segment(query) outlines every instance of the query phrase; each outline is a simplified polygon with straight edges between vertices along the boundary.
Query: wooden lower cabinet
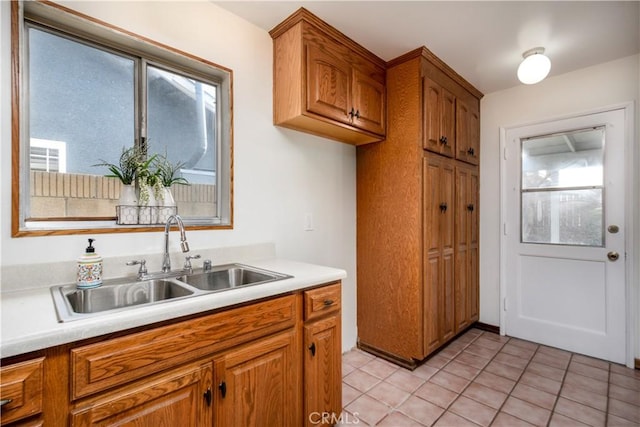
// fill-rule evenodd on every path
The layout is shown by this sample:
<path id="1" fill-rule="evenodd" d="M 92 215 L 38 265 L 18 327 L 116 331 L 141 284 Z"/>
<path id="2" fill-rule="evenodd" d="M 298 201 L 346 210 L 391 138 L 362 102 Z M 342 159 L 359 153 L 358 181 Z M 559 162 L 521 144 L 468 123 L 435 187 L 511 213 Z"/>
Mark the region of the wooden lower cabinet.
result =
<path id="1" fill-rule="evenodd" d="M 160 377 L 139 382 L 125 387 L 98 400 L 83 404 L 71 413 L 71 426 L 76 427 L 123 425 L 130 426 L 174 426 L 195 427 L 213 425 L 213 415 L 211 397 L 212 363 L 186 367 L 173 370 L 169 373 Z"/>
<path id="2" fill-rule="evenodd" d="M 291 330 L 229 352 L 215 362 L 215 400 L 217 425 L 233 427 L 266 426 L 296 426 L 300 424 L 301 396 L 299 392 L 299 345 L 295 330 Z"/>
<path id="3" fill-rule="evenodd" d="M 341 351 L 341 318 L 340 314 L 341 302 L 341 288 L 339 284 L 304 292 L 305 297 L 304 354 L 303 360 L 304 366 L 304 425 L 308 426 L 327 425 L 332 425 L 338 422 L 342 409 L 342 367 L 340 355 Z"/>
<path id="4" fill-rule="evenodd" d="M 2 426 L 133 426 L 138 427 L 185 426 L 202 427 L 299 426 L 309 423 L 305 410 L 336 413 L 335 422 L 341 411 L 341 340 L 340 329 L 341 283 L 337 281 L 315 287 L 192 317 L 39 350 L 32 355 L 20 355 L 2 360 L 0 391 L 1 399 L 12 399 L 2 407 Z M 316 345 L 315 357 L 309 358 L 310 344 Z"/>
<path id="5" fill-rule="evenodd" d="M 43 408 L 44 358 L 39 358 L 22 362 L 0 367 L 0 400 L 2 400 L 2 405 L 0 410 L 1 424 L 3 426 L 13 422 L 31 417 L 41 413 Z M 37 419 L 33 419 L 29 422 L 22 425 L 41 425 L 41 420 Z"/>

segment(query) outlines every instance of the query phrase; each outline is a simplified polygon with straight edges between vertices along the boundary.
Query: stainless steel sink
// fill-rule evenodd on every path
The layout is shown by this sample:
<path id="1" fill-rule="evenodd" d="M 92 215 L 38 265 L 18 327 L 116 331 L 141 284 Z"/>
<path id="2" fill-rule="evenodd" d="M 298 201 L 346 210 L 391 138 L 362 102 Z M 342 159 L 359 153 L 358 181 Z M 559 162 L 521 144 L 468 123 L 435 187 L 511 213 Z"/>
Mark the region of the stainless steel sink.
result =
<path id="1" fill-rule="evenodd" d="M 125 283 L 109 283 L 92 289 L 79 289 L 74 285 L 60 286 L 52 288 L 53 297 L 55 302 L 59 317 L 63 322 L 79 315 L 85 317 L 109 311 L 125 309 L 131 307 L 162 302 L 187 297 L 193 295 L 194 291 L 174 280 L 164 279 L 149 280 Z"/>
<path id="2" fill-rule="evenodd" d="M 177 280 L 184 282 L 198 289 L 212 292 L 226 290 L 245 286 L 261 284 L 291 277 L 283 274 L 259 269 L 239 264 L 230 264 L 217 267 L 210 271 L 206 271 L 178 277 Z"/>
<path id="3" fill-rule="evenodd" d="M 227 264 L 205 271 L 199 269 L 191 273 L 178 271 L 152 274 L 150 280 L 133 281 L 129 278 L 105 281 L 101 286 L 89 289 L 79 289 L 74 285 L 53 286 L 51 290 L 59 320 L 63 322 L 96 316 L 104 314 L 183 299 L 246 286 L 262 284 L 292 277 L 287 275 L 240 264 Z"/>

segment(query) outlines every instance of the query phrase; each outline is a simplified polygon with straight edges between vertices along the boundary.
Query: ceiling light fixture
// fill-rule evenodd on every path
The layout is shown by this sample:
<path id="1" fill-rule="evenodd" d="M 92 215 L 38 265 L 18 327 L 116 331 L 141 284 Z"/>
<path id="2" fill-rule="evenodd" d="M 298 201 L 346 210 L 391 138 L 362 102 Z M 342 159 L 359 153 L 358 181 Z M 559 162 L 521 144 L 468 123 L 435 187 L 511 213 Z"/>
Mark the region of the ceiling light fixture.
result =
<path id="1" fill-rule="evenodd" d="M 523 60 L 518 68 L 517 75 L 520 81 L 525 84 L 534 84 L 543 80 L 549 73 L 551 65 L 549 58 L 543 54 L 545 50 L 543 47 L 538 47 L 528 50 L 523 53 Z"/>

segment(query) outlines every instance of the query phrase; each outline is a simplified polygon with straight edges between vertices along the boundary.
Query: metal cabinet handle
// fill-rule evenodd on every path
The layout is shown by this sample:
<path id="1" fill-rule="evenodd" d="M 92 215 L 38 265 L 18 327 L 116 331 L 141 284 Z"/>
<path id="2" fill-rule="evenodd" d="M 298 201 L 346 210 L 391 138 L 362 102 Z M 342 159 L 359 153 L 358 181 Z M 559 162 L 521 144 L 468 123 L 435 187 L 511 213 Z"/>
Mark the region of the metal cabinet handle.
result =
<path id="1" fill-rule="evenodd" d="M 3 399 L 1 400 L 0 401 L 0 407 L 1 407 L 8 404 L 12 402 L 12 399 Z"/>
<path id="2" fill-rule="evenodd" d="M 443 203 L 440 204 L 439 207 L 442 213 L 446 212 L 447 208 L 447 204 L 443 202 Z"/>
<path id="3" fill-rule="evenodd" d="M 469 148 L 467 151 L 468 154 L 472 156 L 475 155 L 475 151 L 474 148 Z"/>
<path id="4" fill-rule="evenodd" d="M 308 347 L 311 352 L 311 355 L 315 357 L 316 349 L 315 343 L 313 343 Z"/>
<path id="5" fill-rule="evenodd" d="M 355 117 L 359 119 L 360 117 L 359 109 L 358 111 L 357 109 L 354 115 Z"/>
<path id="6" fill-rule="evenodd" d="M 441 136 L 439 140 L 440 143 L 444 145 L 447 145 L 448 143 L 448 138 L 445 136 Z"/>
<path id="7" fill-rule="evenodd" d="M 327 299 L 323 301 L 323 303 L 325 306 L 329 306 L 333 305 L 334 301 L 330 299 Z"/>
<path id="8" fill-rule="evenodd" d="M 468 204 L 467 206 L 467 210 L 471 212 L 475 211 L 474 210 L 474 205 L 472 204 Z"/>

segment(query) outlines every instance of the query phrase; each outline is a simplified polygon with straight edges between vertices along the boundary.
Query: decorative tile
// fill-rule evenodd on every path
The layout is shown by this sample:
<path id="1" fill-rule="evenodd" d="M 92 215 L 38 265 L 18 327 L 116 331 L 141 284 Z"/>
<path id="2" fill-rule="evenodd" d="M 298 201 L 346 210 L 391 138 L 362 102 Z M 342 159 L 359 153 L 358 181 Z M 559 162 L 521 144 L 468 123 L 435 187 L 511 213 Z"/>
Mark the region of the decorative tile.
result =
<path id="1" fill-rule="evenodd" d="M 619 374 L 613 372 L 610 376 L 610 383 L 615 384 L 619 386 L 633 390 L 640 391 L 640 380 L 633 377 Z"/>
<path id="2" fill-rule="evenodd" d="M 496 357 L 485 369 L 487 371 L 503 377 L 508 378 L 514 380 L 518 380 L 523 372 L 523 368 L 518 368 L 499 362 Z"/>
<path id="3" fill-rule="evenodd" d="M 551 414 L 551 411 L 542 408 L 514 397 L 509 397 L 503 406 L 501 410 L 509 414 L 517 417 L 537 426 L 546 426 Z"/>
<path id="4" fill-rule="evenodd" d="M 454 360 L 444 367 L 444 371 L 448 372 L 453 374 L 470 380 L 474 378 L 480 371 L 480 369 L 467 365 L 458 362 Z"/>
<path id="5" fill-rule="evenodd" d="M 441 371 L 434 376 L 428 381 L 437 384 L 449 390 L 457 393 L 461 393 L 465 387 L 469 384 L 469 380 L 449 373 L 444 371 Z"/>
<path id="6" fill-rule="evenodd" d="M 496 355 L 499 350 L 497 349 L 491 349 L 478 345 L 474 342 L 465 348 L 465 351 L 482 357 L 491 359 Z"/>
<path id="7" fill-rule="evenodd" d="M 542 346 L 534 356 L 532 360 L 539 363 L 561 369 L 566 369 L 569 363 L 569 359 L 558 358 L 552 355 L 546 354 L 541 352 Z"/>
<path id="8" fill-rule="evenodd" d="M 458 396 L 458 394 L 447 389 L 435 383 L 427 382 L 420 387 L 414 394 L 419 397 L 436 405 L 446 409 Z"/>
<path id="9" fill-rule="evenodd" d="M 392 384 L 401 389 L 412 393 L 426 381 L 422 378 L 415 375 L 404 369 L 399 369 L 385 379 L 385 381 Z"/>
<path id="10" fill-rule="evenodd" d="M 573 384 L 586 389 L 592 392 L 606 396 L 608 388 L 608 383 L 600 381 L 571 372 L 567 372 L 564 380 L 565 384 Z"/>
<path id="11" fill-rule="evenodd" d="M 422 423 L 429 426 L 433 424 L 444 411 L 444 409 L 429 402 L 423 400 L 415 396 L 412 396 L 404 402 L 398 409 L 399 411 L 415 420 L 417 420 Z"/>
<path id="12" fill-rule="evenodd" d="M 532 358 L 535 353 L 536 349 L 529 349 L 521 347 L 511 343 L 507 343 L 501 350 L 501 353 L 504 353 L 519 357 L 528 360 Z"/>
<path id="13" fill-rule="evenodd" d="M 622 387 L 614 384 L 610 384 L 608 392 L 609 397 L 635 405 L 640 407 L 640 395 L 637 391 Z"/>
<path id="14" fill-rule="evenodd" d="M 556 412 L 594 427 L 604 426 L 606 417 L 605 413 L 585 405 L 560 397 L 559 398 L 554 411 Z"/>
<path id="15" fill-rule="evenodd" d="M 467 420 L 451 412 L 447 412 L 442 415 L 434 425 L 434 427 L 477 427 L 477 424 Z M 394 426 L 397 427 L 401 425 L 401 424 Z"/>
<path id="16" fill-rule="evenodd" d="M 521 377 L 520 382 L 543 391 L 556 395 L 560 392 L 561 383 L 529 372 L 525 372 Z"/>
<path id="17" fill-rule="evenodd" d="M 346 353 L 342 356 L 343 361 L 355 367 L 359 367 L 364 365 L 374 359 L 374 356 L 368 354 L 358 349 L 354 349 Z"/>
<path id="18" fill-rule="evenodd" d="M 367 395 L 363 395 L 345 407 L 348 412 L 370 425 L 374 425 L 388 414 L 392 410 L 388 406 Z"/>
<path id="19" fill-rule="evenodd" d="M 515 384 L 515 381 L 502 377 L 496 375 L 489 372 L 482 372 L 474 379 L 474 383 L 478 383 L 485 386 L 504 393 L 510 393 L 513 388 Z"/>
<path id="20" fill-rule="evenodd" d="M 572 362 L 583 363 L 581 364 L 587 365 L 608 371 L 610 366 L 609 362 L 599 359 L 577 354 L 573 354 L 572 358 Z"/>
<path id="21" fill-rule="evenodd" d="M 396 427 L 400 426 L 407 427 L 424 427 L 425 425 L 399 412 L 394 411 L 388 415 L 375 426 L 382 427 Z"/>
<path id="22" fill-rule="evenodd" d="M 636 423 L 640 426 L 640 407 L 632 404 L 614 399 L 609 399 L 609 404 L 608 409 L 610 413 L 621 418 L 623 418 Z"/>
<path id="23" fill-rule="evenodd" d="M 588 425 L 560 414 L 558 413 L 553 413 L 551 419 L 549 423 L 549 427 L 588 427 Z"/>
<path id="24" fill-rule="evenodd" d="M 603 395 L 595 393 L 586 389 L 573 384 L 564 384 L 560 393 L 562 397 L 566 398 L 602 411 L 607 411 L 607 397 Z"/>
<path id="25" fill-rule="evenodd" d="M 345 383 L 362 392 L 365 392 L 370 389 L 375 385 L 380 382 L 380 379 L 358 369 L 343 377 L 343 380 Z"/>
<path id="26" fill-rule="evenodd" d="M 556 402 L 556 395 L 532 387 L 525 384 L 519 383 L 515 387 L 511 394 L 513 396 L 521 400 L 534 404 L 543 408 L 551 410 Z"/>
<path id="27" fill-rule="evenodd" d="M 371 397 L 372 397 L 393 408 L 395 408 L 410 396 L 409 392 L 402 390 L 395 386 L 386 382 L 381 382 L 369 390 L 366 394 Z"/>
<path id="28" fill-rule="evenodd" d="M 566 371 L 567 370 L 557 368 L 543 364 L 535 362 L 531 362 L 526 369 L 527 372 L 531 372 L 550 379 L 557 381 L 563 381 Z"/>
<path id="29" fill-rule="evenodd" d="M 572 361 L 569 366 L 568 370 L 575 373 L 602 381 L 608 381 L 609 375 L 609 371 L 587 365 L 580 363 L 575 362 L 577 361 Z"/>
<path id="30" fill-rule="evenodd" d="M 387 377 L 399 369 L 398 366 L 394 365 L 389 362 L 379 359 L 375 359 L 364 365 L 360 367 L 361 370 L 370 374 L 378 378 L 383 379 Z"/>
<path id="31" fill-rule="evenodd" d="M 343 382 L 342 385 L 342 404 L 344 408 L 346 405 L 354 400 L 362 394 L 360 391 L 348 385 Z"/>
<path id="32" fill-rule="evenodd" d="M 460 396 L 449 408 L 449 411 L 461 416 L 481 426 L 489 426 L 497 412 L 496 410 L 464 396 Z"/>
<path id="33" fill-rule="evenodd" d="M 455 359 L 455 361 L 477 368 L 482 369 L 490 362 L 490 358 L 486 358 L 464 351 L 458 355 Z"/>
<path id="34" fill-rule="evenodd" d="M 463 395 L 488 406 L 495 409 L 499 409 L 502 405 L 508 396 L 509 395 L 474 382 L 472 383 L 464 390 Z"/>
<path id="35" fill-rule="evenodd" d="M 503 412 L 499 412 L 491 426 L 494 427 L 528 427 L 533 425 L 521 419 L 507 413 Z"/>

